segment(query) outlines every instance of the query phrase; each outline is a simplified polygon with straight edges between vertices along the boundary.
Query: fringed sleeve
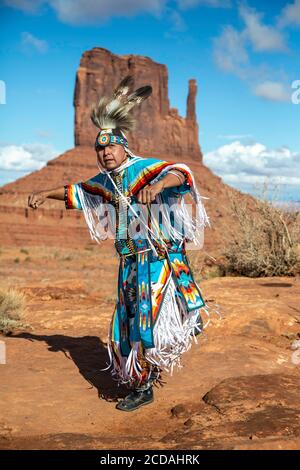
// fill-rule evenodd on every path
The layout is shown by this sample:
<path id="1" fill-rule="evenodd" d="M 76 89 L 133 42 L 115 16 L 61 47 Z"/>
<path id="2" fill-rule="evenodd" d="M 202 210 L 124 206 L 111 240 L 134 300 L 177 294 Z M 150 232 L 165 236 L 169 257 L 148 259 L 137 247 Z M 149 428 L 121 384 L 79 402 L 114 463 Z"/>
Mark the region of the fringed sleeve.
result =
<path id="1" fill-rule="evenodd" d="M 77 209 L 82 210 L 90 233 L 91 238 L 100 243 L 108 238 L 114 231 L 115 218 L 110 204 L 106 204 L 111 198 L 111 193 L 106 187 L 104 183 L 104 176 L 98 173 L 97 175 L 87 180 L 73 184 L 68 184 L 64 186 L 64 197 L 66 209 Z"/>
<path id="2" fill-rule="evenodd" d="M 115 228 L 115 214 L 113 206 L 108 202 L 112 199 L 112 194 L 105 185 L 105 177 L 101 174 L 97 174 L 96 176 L 77 185 L 78 198 L 90 233 L 91 238 L 100 244 L 108 238 L 114 238 Z"/>
<path id="3" fill-rule="evenodd" d="M 183 238 L 193 244 L 195 249 L 202 248 L 204 243 L 204 231 L 205 227 L 210 226 L 210 221 L 205 209 L 202 199 L 209 199 L 201 196 L 196 184 L 194 176 L 190 168 L 185 163 L 170 163 L 170 164 L 164 167 L 150 183 L 153 184 L 166 175 L 171 170 L 177 170 L 184 174 L 186 180 L 182 184 L 165 190 L 168 200 L 168 204 L 172 207 L 177 225 L 177 229 L 170 224 L 169 217 L 162 208 L 162 214 L 164 227 L 168 232 L 170 237 L 174 239 L 179 239 Z M 194 215 L 191 206 L 185 202 L 183 195 L 189 192 L 196 206 L 196 210 Z M 158 203 L 163 203 L 163 198 L 159 194 L 156 198 Z M 184 226 L 182 231 L 179 227 Z M 191 244 L 189 249 L 192 249 Z"/>

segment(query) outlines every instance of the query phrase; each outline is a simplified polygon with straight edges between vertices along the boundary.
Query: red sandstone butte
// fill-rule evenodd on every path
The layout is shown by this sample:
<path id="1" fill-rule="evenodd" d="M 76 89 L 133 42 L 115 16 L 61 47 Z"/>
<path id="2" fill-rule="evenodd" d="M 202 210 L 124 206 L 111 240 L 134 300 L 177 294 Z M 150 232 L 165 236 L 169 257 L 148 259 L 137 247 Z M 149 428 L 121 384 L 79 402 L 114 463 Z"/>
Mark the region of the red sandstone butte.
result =
<path id="1" fill-rule="evenodd" d="M 196 116 L 196 103 L 197 86 L 195 80 L 189 80 L 186 117 L 180 117 L 176 108 L 170 108 L 168 93 L 168 71 L 166 65 L 154 62 L 151 58 L 129 54 L 121 56 L 114 54 L 103 48 L 93 48 L 82 55 L 79 68 L 77 72 L 74 97 L 75 117 L 75 145 L 93 145 L 95 138 L 95 128 L 90 119 L 90 108 L 93 103 L 97 103 L 100 97 L 107 94 L 109 95 L 118 84 L 122 78 L 129 74 L 133 75 L 135 88 L 150 84 L 153 89 L 151 97 L 135 109 L 134 113 L 138 124 L 134 133 L 128 133 L 130 146 L 137 153 L 153 155 L 187 156 L 197 161 L 202 161 L 202 155 L 198 140 L 198 126 Z"/>

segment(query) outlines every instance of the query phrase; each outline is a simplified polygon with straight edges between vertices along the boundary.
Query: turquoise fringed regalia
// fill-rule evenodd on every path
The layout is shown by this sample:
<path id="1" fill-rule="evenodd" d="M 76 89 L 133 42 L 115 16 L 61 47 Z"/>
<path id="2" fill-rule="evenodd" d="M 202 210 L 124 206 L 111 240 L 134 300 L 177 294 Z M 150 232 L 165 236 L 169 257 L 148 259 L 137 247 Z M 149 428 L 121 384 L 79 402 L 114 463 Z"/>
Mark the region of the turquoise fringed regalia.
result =
<path id="1" fill-rule="evenodd" d="M 172 371 L 174 366 L 180 366 L 181 355 L 189 349 L 197 334 L 203 330 L 202 313 L 209 315 L 209 306 L 205 303 L 199 287 L 195 281 L 187 257 L 187 242 L 190 247 L 199 248 L 203 246 L 204 228 L 210 224 L 191 169 L 185 164 L 138 156 L 129 149 L 125 132 L 133 130 L 133 119 L 130 113 L 132 108 L 150 96 L 153 87 L 147 85 L 132 92 L 134 77 L 126 76 L 114 91 L 111 97 L 101 97 L 97 106 L 92 108 L 91 119 L 100 130 L 97 135 L 95 145 L 99 172 L 88 180 L 64 186 L 66 208 L 82 210 L 92 238 L 100 243 L 108 238 L 114 238 L 117 254 L 120 258 L 117 300 L 109 331 L 108 349 L 112 373 L 117 381 L 138 390 L 145 385 L 161 382 L 161 371 Z M 144 188 L 155 183 L 170 173 L 178 174 L 178 186 L 166 187 L 149 204 L 139 204 L 137 194 Z M 125 159 L 109 171 L 103 162 L 99 166 L 99 155 L 104 155 L 105 146 L 123 145 Z M 146 392 L 129 395 L 118 407 L 127 412 L 152 401 L 152 392 L 145 388 Z M 195 211 L 191 210 L 184 197 L 188 193 L 192 196 Z"/>
<path id="2" fill-rule="evenodd" d="M 111 237 L 115 237 L 115 247 L 120 259 L 118 282 L 118 299 L 110 327 L 108 347 L 113 374 L 119 382 L 136 385 L 150 378 L 158 381 L 162 370 L 171 371 L 175 365 L 180 365 L 181 354 L 189 349 L 196 331 L 202 330 L 201 313 L 209 314 L 199 287 L 195 281 L 187 258 L 186 241 L 192 241 L 198 247 L 203 244 L 203 229 L 209 222 L 191 171 L 186 164 L 168 162 L 161 160 L 130 155 L 126 164 L 114 171 L 101 171 L 94 177 L 85 181 L 65 186 L 65 196 L 66 208 L 83 210 L 92 238 L 99 242 Z M 136 203 L 136 195 L 143 186 L 156 182 L 173 168 L 185 175 L 185 182 L 178 186 L 164 189 L 150 206 Z M 196 202 L 197 212 L 195 218 L 187 209 L 184 197 L 185 193 L 190 193 Z"/>

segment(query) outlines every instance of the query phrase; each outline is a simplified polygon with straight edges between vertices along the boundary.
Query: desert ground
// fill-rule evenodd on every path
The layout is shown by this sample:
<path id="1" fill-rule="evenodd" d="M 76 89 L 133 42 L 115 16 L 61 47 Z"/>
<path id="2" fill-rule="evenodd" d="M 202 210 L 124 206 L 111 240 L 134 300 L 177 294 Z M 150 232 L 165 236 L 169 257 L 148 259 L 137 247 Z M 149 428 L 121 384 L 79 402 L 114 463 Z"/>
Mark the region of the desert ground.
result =
<path id="1" fill-rule="evenodd" d="M 126 389 L 115 385 L 108 371 L 101 371 L 108 360 L 106 346 L 107 332 L 115 301 L 118 260 L 110 245 L 90 244 L 80 249 L 34 246 L 25 247 L 5 246 L 1 249 L 0 288 L 14 288 L 26 295 L 26 307 L 21 320 L 28 325 L 8 336 L 0 336 L 6 347 L 6 364 L 0 364 L 1 384 L 0 409 L 0 449 L 272 449 L 300 449 L 300 408 L 299 399 L 300 355 L 296 349 L 300 335 L 300 277 L 249 278 L 229 276 L 225 277 L 208 276 L 197 272 L 204 299 L 220 306 L 223 316 L 212 315 L 205 331 L 183 358 L 181 369 L 175 370 L 172 376 L 164 374 L 165 386 L 155 389 L 155 402 L 130 414 L 115 410 L 116 399 L 126 396 Z"/>

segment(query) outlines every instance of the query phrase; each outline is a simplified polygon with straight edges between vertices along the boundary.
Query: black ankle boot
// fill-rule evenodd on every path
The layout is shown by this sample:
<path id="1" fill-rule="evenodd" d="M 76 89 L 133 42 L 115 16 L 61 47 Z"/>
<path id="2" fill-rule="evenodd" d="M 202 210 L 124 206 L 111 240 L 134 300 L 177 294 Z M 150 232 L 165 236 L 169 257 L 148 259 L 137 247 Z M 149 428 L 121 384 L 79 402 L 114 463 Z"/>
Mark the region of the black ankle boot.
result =
<path id="1" fill-rule="evenodd" d="M 152 403 L 154 400 L 153 391 L 152 386 L 145 389 L 136 389 L 131 392 L 125 399 L 120 401 L 116 406 L 117 409 L 130 412 L 135 410 L 142 406 Z"/>

